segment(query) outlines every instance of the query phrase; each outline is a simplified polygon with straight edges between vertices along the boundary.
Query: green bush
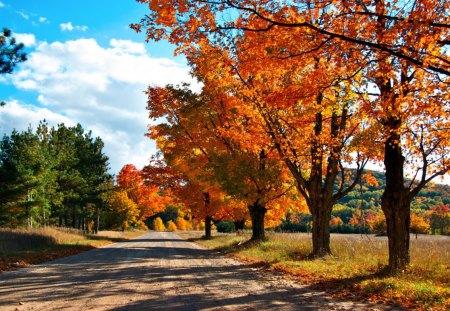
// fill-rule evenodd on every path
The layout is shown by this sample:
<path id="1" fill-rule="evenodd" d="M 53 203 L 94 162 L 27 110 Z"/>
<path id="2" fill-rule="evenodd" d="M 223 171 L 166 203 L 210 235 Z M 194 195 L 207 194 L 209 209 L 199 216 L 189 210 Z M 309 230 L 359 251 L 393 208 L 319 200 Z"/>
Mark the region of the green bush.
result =
<path id="1" fill-rule="evenodd" d="M 224 222 L 220 222 L 216 223 L 217 231 L 220 232 L 227 233 L 234 232 L 236 231 L 234 223 L 230 221 L 222 221 Z"/>

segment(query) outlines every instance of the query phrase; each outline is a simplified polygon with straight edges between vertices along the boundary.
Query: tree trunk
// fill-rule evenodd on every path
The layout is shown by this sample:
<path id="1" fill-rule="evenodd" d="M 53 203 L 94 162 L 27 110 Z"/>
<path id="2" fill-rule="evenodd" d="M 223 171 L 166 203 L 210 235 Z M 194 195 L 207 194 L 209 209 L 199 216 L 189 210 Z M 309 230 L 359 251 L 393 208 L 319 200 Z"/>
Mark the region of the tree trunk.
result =
<path id="1" fill-rule="evenodd" d="M 67 209 L 65 209 L 64 214 L 64 226 L 66 227 L 70 226 L 68 225 L 69 223 L 69 218 Z"/>
<path id="2" fill-rule="evenodd" d="M 389 247 L 389 270 L 393 272 L 404 270 L 409 263 L 410 259 L 409 253 L 410 233 L 410 205 L 409 190 L 405 188 L 403 171 L 404 159 L 401 148 L 399 144 L 400 140 L 400 135 L 393 131 L 385 143 L 385 153 L 384 160 L 386 172 L 386 186 L 381 201 L 381 206 L 386 218 Z"/>
<path id="3" fill-rule="evenodd" d="M 265 215 L 267 211 L 265 204 L 260 204 L 258 200 L 251 205 L 248 206 L 252 222 L 252 235 L 251 240 L 255 241 L 259 241 L 264 240 L 265 237 L 264 222 Z"/>
<path id="4" fill-rule="evenodd" d="M 100 220 L 99 209 L 100 208 L 96 207 L 95 221 L 94 228 L 94 233 L 97 234 L 98 234 L 99 230 L 99 224 Z"/>
<path id="5" fill-rule="evenodd" d="M 324 202 L 321 200 L 316 201 L 316 206 L 310 209 L 312 216 L 312 236 L 313 248 L 312 257 L 323 257 L 327 255 L 331 254 L 330 241 L 330 237 L 329 222 L 331 217 L 331 213 L 333 205 L 331 201 L 329 202 Z"/>
<path id="6" fill-rule="evenodd" d="M 210 238 L 211 238 L 212 217 L 213 216 L 209 215 L 210 209 L 210 196 L 209 192 L 203 192 L 204 202 L 205 214 L 206 212 L 205 221 L 205 238 L 209 239 Z"/>
<path id="7" fill-rule="evenodd" d="M 205 238 L 210 239 L 212 235 L 211 234 L 212 221 L 212 217 L 210 216 L 206 216 L 205 219 Z"/>
<path id="8" fill-rule="evenodd" d="M 72 227 L 75 228 L 76 228 L 76 211 L 75 206 L 72 206 Z"/>
<path id="9" fill-rule="evenodd" d="M 245 222 L 245 219 L 240 219 L 242 220 L 237 220 L 233 221 L 235 228 L 237 232 L 242 231 L 243 231 Z"/>

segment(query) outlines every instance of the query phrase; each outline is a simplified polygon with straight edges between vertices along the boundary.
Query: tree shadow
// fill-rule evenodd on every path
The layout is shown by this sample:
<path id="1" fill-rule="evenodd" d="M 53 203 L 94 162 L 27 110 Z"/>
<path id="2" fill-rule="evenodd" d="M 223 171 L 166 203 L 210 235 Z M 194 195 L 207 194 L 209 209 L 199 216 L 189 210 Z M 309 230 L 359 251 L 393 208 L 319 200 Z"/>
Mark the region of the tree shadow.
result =
<path id="1" fill-rule="evenodd" d="M 15 306 L 19 300 L 28 308 L 42 308 L 49 305 L 56 308 L 60 306 L 82 306 L 87 309 L 89 302 L 93 307 L 113 301 L 115 305 L 101 308 L 120 311 L 125 310 L 189 310 L 214 309 L 219 310 L 225 308 L 251 310 L 320 310 L 333 309 L 339 301 L 328 296 L 325 292 L 313 290 L 312 285 L 294 287 L 290 284 L 280 282 L 281 274 L 269 271 L 260 265 L 240 263 L 218 255 L 215 251 L 199 248 L 192 244 L 169 235 L 166 240 L 160 236 L 153 237 L 150 233 L 149 237 L 131 241 L 140 243 L 131 244 L 126 241 L 69 257 L 59 259 L 44 265 L 22 269 L 0 275 L 0 309 Z M 159 245 L 160 242 L 176 241 L 170 245 Z M 365 308 L 373 305 L 365 303 L 361 305 Z"/>

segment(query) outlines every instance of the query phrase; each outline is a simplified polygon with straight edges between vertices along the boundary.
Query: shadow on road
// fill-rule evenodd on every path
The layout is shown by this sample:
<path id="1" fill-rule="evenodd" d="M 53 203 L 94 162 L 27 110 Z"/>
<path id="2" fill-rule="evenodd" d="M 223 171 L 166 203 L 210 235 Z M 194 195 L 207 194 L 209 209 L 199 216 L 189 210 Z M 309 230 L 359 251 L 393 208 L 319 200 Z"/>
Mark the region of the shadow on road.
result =
<path id="1" fill-rule="evenodd" d="M 68 304 L 77 303 L 81 300 L 94 302 L 100 299 L 114 300 L 118 297 L 128 298 L 127 303 L 108 310 L 196 310 L 228 306 L 249 306 L 246 310 L 284 309 L 289 310 L 323 310 L 326 304 L 333 306 L 333 300 L 322 293 L 312 291 L 310 287 L 294 288 L 288 284 L 275 284 L 271 282 L 264 282 L 265 275 L 256 273 L 258 269 L 251 265 L 241 264 L 225 265 L 222 258 L 212 251 L 198 248 L 185 241 L 174 238 L 142 238 L 126 241 L 52 262 L 45 265 L 22 269 L 0 275 L 0 308 L 15 305 L 20 301 L 37 305 L 51 302 L 62 301 Z M 157 244 L 171 242 L 176 246 L 166 247 Z"/>

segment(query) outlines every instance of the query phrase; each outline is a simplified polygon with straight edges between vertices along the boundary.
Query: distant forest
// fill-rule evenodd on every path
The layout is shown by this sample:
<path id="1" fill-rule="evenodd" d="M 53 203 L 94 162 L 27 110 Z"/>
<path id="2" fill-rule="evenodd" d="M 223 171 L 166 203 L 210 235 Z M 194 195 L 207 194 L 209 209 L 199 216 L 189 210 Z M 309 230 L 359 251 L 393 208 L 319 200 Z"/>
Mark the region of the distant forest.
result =
<path id="1" fill-rule="evenodd" d="M 361 186 L 357 186 L 353 191 L 343 198 L 337 203 L 348 207 L 358 209 L 362 208 L 366 210 L 371 209 L 376 210 L 381 208 L 381 197 L 383 193 L 383 189 L 385 188 L 385 176 L 383 172 L 373 171 L 369 171 L 377 179 L 378 186 L 372 186 L 368 185 L 363 181 L 361 182 Z M 427 211 L 434 207 L 444 205 L 450 204 L 450 185 L 436 184 L 428 184 L 413 200 L 411 207 L 412 211 L 420 214 L 424 211 Z"/>
<path id="2" fill-rule="evenodd" d="M 381 199 L 385 186 L 385 177 L 383 172 L 373 171 L 368 172 L 376 179 L 376 185 L 369 185 L 364 179 L 347 195 L 343 198 L 334 206 L 330 222 L 330 228 L 331 232 L 345 233 L 379 233 L 384 234 L 386 229 L 385 219 L 381 209 Z M 420 191 L 418 195 L 413 199 L 411 206 L 411 233 L 449 234 L 450 224 L 449 212 L 450 202 L 450 185 L 434 183 L 430 184 Z M 276 230 L 285 231 L 299 231 L 306 232 L 311 230 L 311 215 L 308 213 L 287 213 L 286 218 Z M 410 179 L 405 182 L 411 182 Z"/>

